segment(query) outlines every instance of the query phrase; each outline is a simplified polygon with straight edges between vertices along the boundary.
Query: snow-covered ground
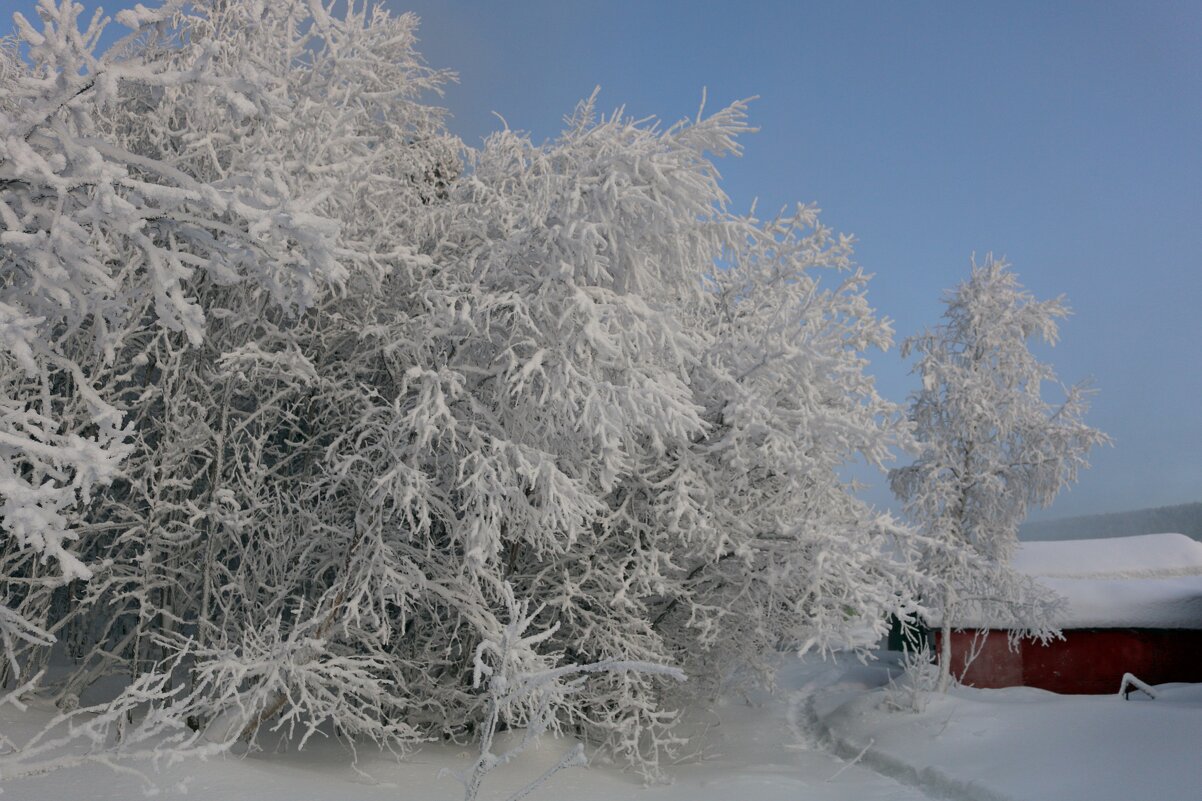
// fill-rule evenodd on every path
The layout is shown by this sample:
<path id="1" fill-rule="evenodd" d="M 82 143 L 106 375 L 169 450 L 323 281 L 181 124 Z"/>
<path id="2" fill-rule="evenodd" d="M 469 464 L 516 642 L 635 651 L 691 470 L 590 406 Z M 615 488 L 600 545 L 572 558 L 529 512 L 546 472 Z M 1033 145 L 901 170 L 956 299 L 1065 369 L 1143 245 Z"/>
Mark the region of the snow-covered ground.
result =
<path id="1" fill-rule="evenodd" d="M 800 715 L 832 751 L 845 755 L 865 753 L 860 762 L 938 797 L 976 801 L 1125 801 L 1144 798 L 1159 801 L 1198 801 L 1202 796 L 1202 684 L 1159 685 L 1155 701 L 1135 692 L 1126 700 L 1117 694 L 1105 696 L 1058 695 L 1034 688 L 981 689 L 958 687 L 945 696 L 931 694 L 921 712 L 887 712 L 891 693 L 887 688 L 866 691 L 877 682 L 870 670 L 861 670 L 860 681 L 847 681 L 807 697 Z"/>
<path id="2" fill-rule="evenodd" d="M 859 765 L 848 766 L 837 756 L 808 746 L 809 738 L 794 728 L 796 707 L 791 703 L 798 682 L 830 671 L 792 668 L 786 673 L 781 691 L 751 699 L 729 698 L 689 721 L 691 727 L 704 732 L 703 746 L 670 769 L 672 783 L 646 786 L 637 776 L 603 765 L 562 770 L 529 798 L 535 801 L 614 801 L 627 798 L 642 801 L 794 801 L 800 797 L 814 801 L 919 801 L 927 795 Z M 439 745 L 428 747 L 400 761 L 372 752 L 360 752 L 357 772 L 341 745 L 318 742 L 301 753 L 269 753 L 186 762 L 152 776 L 163 797 L 195 799 L 202 801 L 436 801 L 462 798 L 462 788 L 452 779 L 438 776 L 443 769 L 464 769 L 476 755 L 467 748 Z M 135 777 L 117 774 L 105 766 L 89 765 L 1 784 L 4 799 L 39 801 L 125 801 L 142 796 L 143 783 Z M 546 740 L 538 750 L 523 755 L 515 764 L 490 774 L 480 799 L 502 799 L 555 763 L 572 745 L 566 740 Z M 20 720 L 7 710 L 0 719 L 0 730 L 13 735 L 46 719 L 49 711 L 34 709 Z"/>
<path id="3" fill-rule="evenodd" d="M 1157 700 L 1055 695 L 1027 688 L 1000 690 L 957 689 L 945 697 L 931 696 L 922 713 L 888 711 L 890 663 L 888 659 L 874 665 L 785 663 L 776 693 L 724 700 L 690 722 L 705 735 L 697 753 L 670 768 L 672 784 L 646 786 L 636 777 L 605 765 L 561 771 L 531 797 L 535 801 L 636 799 L 640 801 L 853 801 L 929 799 L 1099 801 L 1151 798 L 1157 801 L 1196 800 L 1202 795 L 1198 748 L 1202 740 L 1202 685 L 1164 685 Z M 342 747 L 328 742 L 313 745 L 301 753 L 268 753 L 180 763 L 153 775 L 160 797 L 231 801 L 376 801 L 461 799 L 461 787 L 438 772 L 467 765 L 473 756 L 468 749 L 441 745 L 426 748 L 399 762 L 388 756 L 360 752 L 356 771 Z M 101 765 L 86 765 L 1 784 L 4 799 L 118 801 L 142 797 L 144 782 Z M 552 764 L 571 746 L 566 740 L 553 740 L 491 777 L 481 798 L 502 798 Z M 35 706 L 22 716 L 7 709 L 0 718 L 0 730 L 12 737 L 37 725 L 49 712 Z"/>

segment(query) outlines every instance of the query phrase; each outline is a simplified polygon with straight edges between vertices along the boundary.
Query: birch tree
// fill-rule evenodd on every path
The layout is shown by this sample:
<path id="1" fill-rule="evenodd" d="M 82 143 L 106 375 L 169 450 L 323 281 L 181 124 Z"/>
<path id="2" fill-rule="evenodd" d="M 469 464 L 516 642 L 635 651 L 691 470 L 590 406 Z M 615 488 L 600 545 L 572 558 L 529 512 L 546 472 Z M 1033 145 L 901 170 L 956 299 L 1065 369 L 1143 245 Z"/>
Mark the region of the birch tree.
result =
<path id="1" fill-rule="evenodd" d="M 1090 450 L 1109 438 L 1084 422 L 1089 396 L 1088 385 L 1059 386 L 1051 366 L 1038 360 L 1029 347 L 1032 339 L 1055 345 L 1059 321 L 1071 313 L 1062 298 L 1040 301 L 1024 290 L 1006 263 L 989 258 L 981 265 L 974 264 L 969 279 L 946 294 L 943 324 L 905 341 L 902 355 L 914 354 L 922 388 L 911 396 L 910 415 L 921 452 L 913 464 L 890 471 L 891 486 L 908 514 L 929 538 L 923 567 L 940 588 L 932 604 L 941 618 L 941 691 L 950 684 L 950 635 L 953 628 L 990 621 L 992 626 L 1043 639 L 1057 635 L 1053 620 L 1056 599 L 1010 567 L 1020 526 L 1031 506 L 1048 506 L 1062 489 L 1075 482 Z M 1054 402 L 1044 398 L 1044 383 L 1055 383 L 1063 397 Z"/>

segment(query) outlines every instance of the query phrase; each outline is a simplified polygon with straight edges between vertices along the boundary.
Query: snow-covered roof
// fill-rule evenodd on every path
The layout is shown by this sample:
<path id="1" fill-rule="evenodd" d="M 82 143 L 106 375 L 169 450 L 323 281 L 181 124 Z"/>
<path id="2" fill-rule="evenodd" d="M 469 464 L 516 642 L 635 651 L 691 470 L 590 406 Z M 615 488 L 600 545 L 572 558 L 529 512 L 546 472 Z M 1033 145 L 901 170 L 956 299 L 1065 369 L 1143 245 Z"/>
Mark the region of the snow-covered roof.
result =
<path id="1" fill-rule="evenodd" d="M 1111 627 L 1175 628 L 1202 629 L 1202 544 L 1181 534 L 1166 533 L 1125 537 L 1085 540 L 1030 542 L 1020 544 L 1013 563 L 1018 570 L 1032 576 L 1068 600 L 1067 609 L 1057 622 L 1062 628 Z"/>

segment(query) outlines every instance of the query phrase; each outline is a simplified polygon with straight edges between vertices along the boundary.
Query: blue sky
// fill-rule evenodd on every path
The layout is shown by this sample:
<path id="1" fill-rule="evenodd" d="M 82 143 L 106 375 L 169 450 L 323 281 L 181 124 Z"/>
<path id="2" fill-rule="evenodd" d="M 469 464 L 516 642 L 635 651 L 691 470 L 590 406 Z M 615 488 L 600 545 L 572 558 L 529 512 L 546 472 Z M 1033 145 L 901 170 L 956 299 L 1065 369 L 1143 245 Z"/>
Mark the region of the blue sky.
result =
<path id="1" fill-rule="evenodd" d="M 422 51 L 431 65 L 456 69 L 460 79 L 445 96 L 454 130 L 474 145 L 499 124 L 493 112 L 539 139 L 551 137 L 575 102 L 600 84 L 602 105 L 672 120 L 694 114 L 704 86 L 712 107 L 757 94 L 745 155 L 720 164 L 736 209 L 759 197 L 762 211 L 795 201 L 818 202 L 827 225 L 856 235 L 858 261 L 876 275 L 869 295 L 903 337 L 938 321 L 941 292 L 966 277 L 972 253 L 1006 255 L 1026 286 L 1042 298 L 1065 294 L 1076 314 L 1063 325 L 1061 344 L 1045 353 L 1066 382 L 1092 377 L 1099 391 L 1088 421 L 1113 435 L 1115 446 L 1095 452 L 1092 469 L 1041 518 L 1202 500 L 1202 150 L 1202 3 L 978 3 L 622 2 L 499 2 L 417 0 L 389 5 L 421 16 Z M 885 395 L 901 401 L 915 385 L 895 350 L 874 356 L 873 370 Z M 863 471 L 873 502 L 889 503 L 883 479 Z"/>
<path id="2" fill-rule="evenodd" d="M 1195 2 L 970 3 L 742 2 L 388 0 L 389 7 L 421 16 L 421 49 L 431 66 L 451 68 L 460 76 L 444 97 L 453 130 L 473 145 L 500 125 L 493 112 L 539 139 L 551 138 L 574 103 L 600 84 L 602 106 L 672 121 L 695 114 L 703 86 L 708 88 L 710 108 L 757 94 L 744 157 L 720 163 L 734 207 L 744 209 L 758 196 L 761 212 L 797 201 L 817 202 L 828 226 L 856 235 L 858 261 L 875 276 L 869 297 L 903 337 L 939 320 L 941 292 L 966 277 L 972 253 L 1007 256 L 1027 287 L 1041 297 L 1065 294 L 1076 314 L 1063 325 L 1061 345 L 1046 354 L 1066 382 L 1092 377 L 1099 390 L 1089 421 L 1114 436 L 1115 446 L 1097 452 L 1079 484 L 1039 518 L 1202 500 L 1202 177 L 1202 4 Z M 872 359 L 883 394 L 902 401 L 914 384 L 895 349 Z M 870 501 L 888 504 L 883 478 L 864 471 Z M 34 0 L 0 0 L 0 9 L 30 13 Z"/>

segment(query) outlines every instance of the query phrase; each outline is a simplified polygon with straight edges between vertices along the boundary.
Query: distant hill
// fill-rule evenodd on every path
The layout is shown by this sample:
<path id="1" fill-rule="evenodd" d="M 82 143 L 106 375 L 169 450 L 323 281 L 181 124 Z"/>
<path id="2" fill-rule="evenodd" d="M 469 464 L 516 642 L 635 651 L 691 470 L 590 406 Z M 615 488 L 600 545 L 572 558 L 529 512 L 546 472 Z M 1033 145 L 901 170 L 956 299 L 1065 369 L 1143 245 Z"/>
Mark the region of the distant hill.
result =
<path id="1" fill-rule="evenodd" d="M 1093 538 L 1105 538 L 1131 535 L 1174 532 L 1184 534 L 1196 540 L 1202 541 L 1202 502 L 1106 514 L 1083 516 L 1027 523 L 1020 527 L 1019 538 L 1026 541 L 1067 540 Z"/>

